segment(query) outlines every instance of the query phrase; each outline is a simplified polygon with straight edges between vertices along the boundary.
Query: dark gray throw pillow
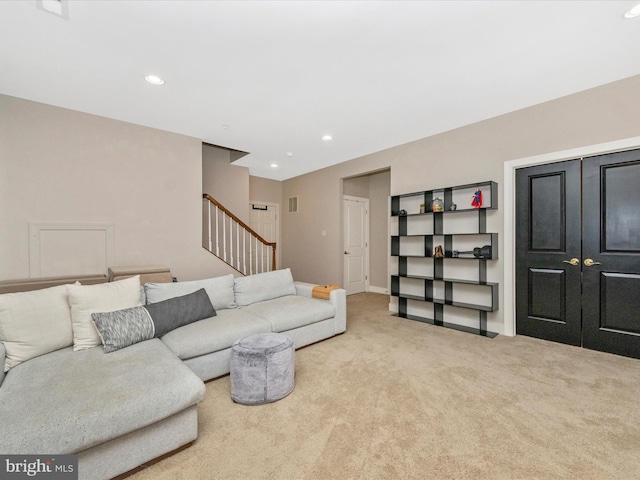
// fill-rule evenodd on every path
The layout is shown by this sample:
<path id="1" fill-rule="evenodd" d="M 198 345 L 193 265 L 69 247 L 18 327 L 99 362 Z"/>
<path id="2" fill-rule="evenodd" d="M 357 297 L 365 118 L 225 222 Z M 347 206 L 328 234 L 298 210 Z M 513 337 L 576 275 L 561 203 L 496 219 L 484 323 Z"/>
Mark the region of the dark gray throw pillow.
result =
<path id="1" fill-rule="evenodd" d="M 154 337 L 160 337 L 172 330 L 177 328 L 202 319 L 211 317 L 216 315 L 215 310 L 206 291 L 203 288 L 192 293 L 183 296 L 175 297 L 163 301 L 143 306 L 150 314 L 155 326 L 155 330 Z"/>
<path id="2" fill-rule="evenodd" d="M 202 319 L 211 317 L 217 314 L 204 288 L 187 295 L 172 298 L 156 303 L 112 312 L 92 313 L 91 316 L 104 346 L 105 354 L 142 341 L 161 336 L 174 329 Z"/>

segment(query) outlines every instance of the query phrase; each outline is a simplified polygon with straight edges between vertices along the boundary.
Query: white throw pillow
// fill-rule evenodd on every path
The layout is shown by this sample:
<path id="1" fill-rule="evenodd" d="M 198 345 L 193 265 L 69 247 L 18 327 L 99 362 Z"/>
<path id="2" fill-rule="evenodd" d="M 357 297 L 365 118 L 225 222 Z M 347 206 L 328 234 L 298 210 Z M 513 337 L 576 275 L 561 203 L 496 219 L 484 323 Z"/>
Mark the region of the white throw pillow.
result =
<path id="1" fill-rule="evenodd" d="M 92 313 L 108 312 L 120 310 L 141 305 L 140 283 L 138 275 L 123 280 L 95 285 L 67 285 L 73 330 L 73 343 L 75 351 L 82 350 L 101 345 L 101 340 L 91 317 Z"/>
<path id="2" fill-rule="evenodd" d="M 5 372 L 23 362 L 35 357 L 72 345 L 73 341 L 72 326 L 66 286 L 62 285 L 44 289 L 26 292 L 4 294 L 0 295 L 0 338 L 6 349 L 6 357 L 4 367 Z"/>
<path id="3" fill-rule="evenodd" d="M 201 280 L 166 283 L 146 283 L 144 287 L 147 304 L 155 303 L 179 296 L 183 296 L 197 291 L 203 287 L 206 291 L 215 310 L 227 309 L 236 307 L 234 299 L 234 276 L 231 274 L 228 275 Z"/>
<path id="4" fill-rule="evenodd" d="M 235 278 L 234 289 L 236 302 L 239 307 L 247 306 L 257 302 L 277 298 L 288 295 L 296 295 L 296 290 L 293 278 L 289 268 L 242 277 Z"/>

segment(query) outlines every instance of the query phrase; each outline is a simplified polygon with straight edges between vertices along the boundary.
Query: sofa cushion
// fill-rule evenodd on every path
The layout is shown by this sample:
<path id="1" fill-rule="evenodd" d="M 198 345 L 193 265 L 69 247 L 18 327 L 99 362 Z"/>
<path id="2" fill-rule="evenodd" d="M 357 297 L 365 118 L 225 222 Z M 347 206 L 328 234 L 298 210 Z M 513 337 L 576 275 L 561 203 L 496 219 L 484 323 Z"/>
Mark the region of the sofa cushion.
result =
<path id="1" fill-rule="evenodd" d="M 109 283 L 94 285 L 66 285 L 71 309 L 71 315 L 73 330 L 74 350 L 78 351 L 101 345 L 101 341 L 91 317 L 92 313 L 115 311 L 141 305 L 139 275 L 127 279 Z"/>
<path id="2" fill-rule="evenodd" d="M 204 288 L 208 295 L 212 304 L 216 311 L 224 309 L 235 308 L 236 306 L 234 298 L 234 278 L 232 274 L 223 276 L 200 280 L 168 283 L 146 283 L 144 286 L 146 296 L 147 304 L 156 303 L 167 299 L 192 293 L 202 288 Z"/>
<path id="3" fill-rule="evenodd" d="M 91 316 L 104 346 L 105 353 L 109 353 L 142 341 L 161 336 L 178 327 L 206 318 L 217 315 L 205 290 L 201 289 L 190 294 L 169 299 L 153 304 L 111 312 L 93 313 Z"/>
<path id="4" fill-rule="evenodd" d="M 251 314 L 269 321 L 272 327 L 272 331 L 278 333 L 300 327 L 334 317 L 336 313 L 334 306 L 328 301 L 312 298 L 297 296 L 286 296 L 253 304 L 240 310 L 251 313 Z"/>
<path id="5" fill-rule="evenodd" d="M 245 336 L 255 333 L 266 333 L 271 332 L 271 325 L 268 321 L 255 316 L 243 309 L 225 309 L 217 312 L 215 317 L 204 319 L 179 328 L 164 335 L 161 339 L 180 359 L 187 359 L 230 348 L 235 341 Z"/>
<path id="6" fill-rule="evenodd" d="M 4 294 L 0 295 L 0 338 L 6 349 L 6 359 L 1 368 L 6 371 L 29 359 L 72 345 L 73 339 L 71 317 L 66 286 L 62 285 L 34 291 Z"/>
<path id="7" fill-rule="evenodd" d="M 187 367 L 157 338 L 106 355 L 101 347 L 75 352 L 70 347 L 27 361 L 9 371 L 0 389 L 0 423 L 2 430 L 0 437 L 0 451 L 4 454 L 40 454 L 44 452 L 67 454 L 84 450 L 152 424 L 192 406 L 203 399 L 205 391 L 202 381 Z"/>
<path id="8" fill-rule="evenodd" d="M 281 297 L 288 295 L 296 295 L 296 289 L 290 269 L 283 269 L 242 277 L 235 278 L 234 285 L 235 297 L 237 305 L 241 307 L 250 305 L 254 303 Z"/>

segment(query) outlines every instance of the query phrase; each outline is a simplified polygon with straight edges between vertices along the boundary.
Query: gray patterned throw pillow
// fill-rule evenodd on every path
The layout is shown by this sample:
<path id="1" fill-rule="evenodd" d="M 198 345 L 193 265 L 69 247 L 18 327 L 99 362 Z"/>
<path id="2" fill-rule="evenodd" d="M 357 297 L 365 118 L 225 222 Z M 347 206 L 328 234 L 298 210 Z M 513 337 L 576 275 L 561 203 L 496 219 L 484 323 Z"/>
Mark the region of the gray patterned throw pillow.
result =
<path id="1" fill-rule="evenodd" d="M 154 337 L 155 328 L 150 314 L 143 306 L 139 306 L 117 311 L 102 313 L 94 313 L 91 315 L 103 344 L 105 353 L 111 352 Z"/>
<path id="2" fill-rule="evenodd" d="M 171 298 L 157 303 L 110 312 L 94 313 L 91 316 L 104 346 L 105 353 L 109 353 L 145 340 L 161 336 L 176 328 L 203 319 L 217 315 L 205 290 L 201 289 L 187 295 Z"/>

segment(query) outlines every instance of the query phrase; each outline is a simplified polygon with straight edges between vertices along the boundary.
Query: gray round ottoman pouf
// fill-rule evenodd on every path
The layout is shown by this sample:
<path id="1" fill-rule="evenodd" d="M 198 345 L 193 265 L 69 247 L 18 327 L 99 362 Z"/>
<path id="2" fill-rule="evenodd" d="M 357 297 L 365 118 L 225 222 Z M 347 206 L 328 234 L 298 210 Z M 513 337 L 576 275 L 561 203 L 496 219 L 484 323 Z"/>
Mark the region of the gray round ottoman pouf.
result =
<path id="1" fill-rule="evenodd" d="M 247 405 L 257 405 L 276 401 L 288 395 L 294 389 L 295 355 L 293 342 L 287 335 L 276 333 L 264 333 L 247 336 L 235 342 L 232 347 L 230 371 L 231 381 L 231 397 L 235 402 Z"/>

